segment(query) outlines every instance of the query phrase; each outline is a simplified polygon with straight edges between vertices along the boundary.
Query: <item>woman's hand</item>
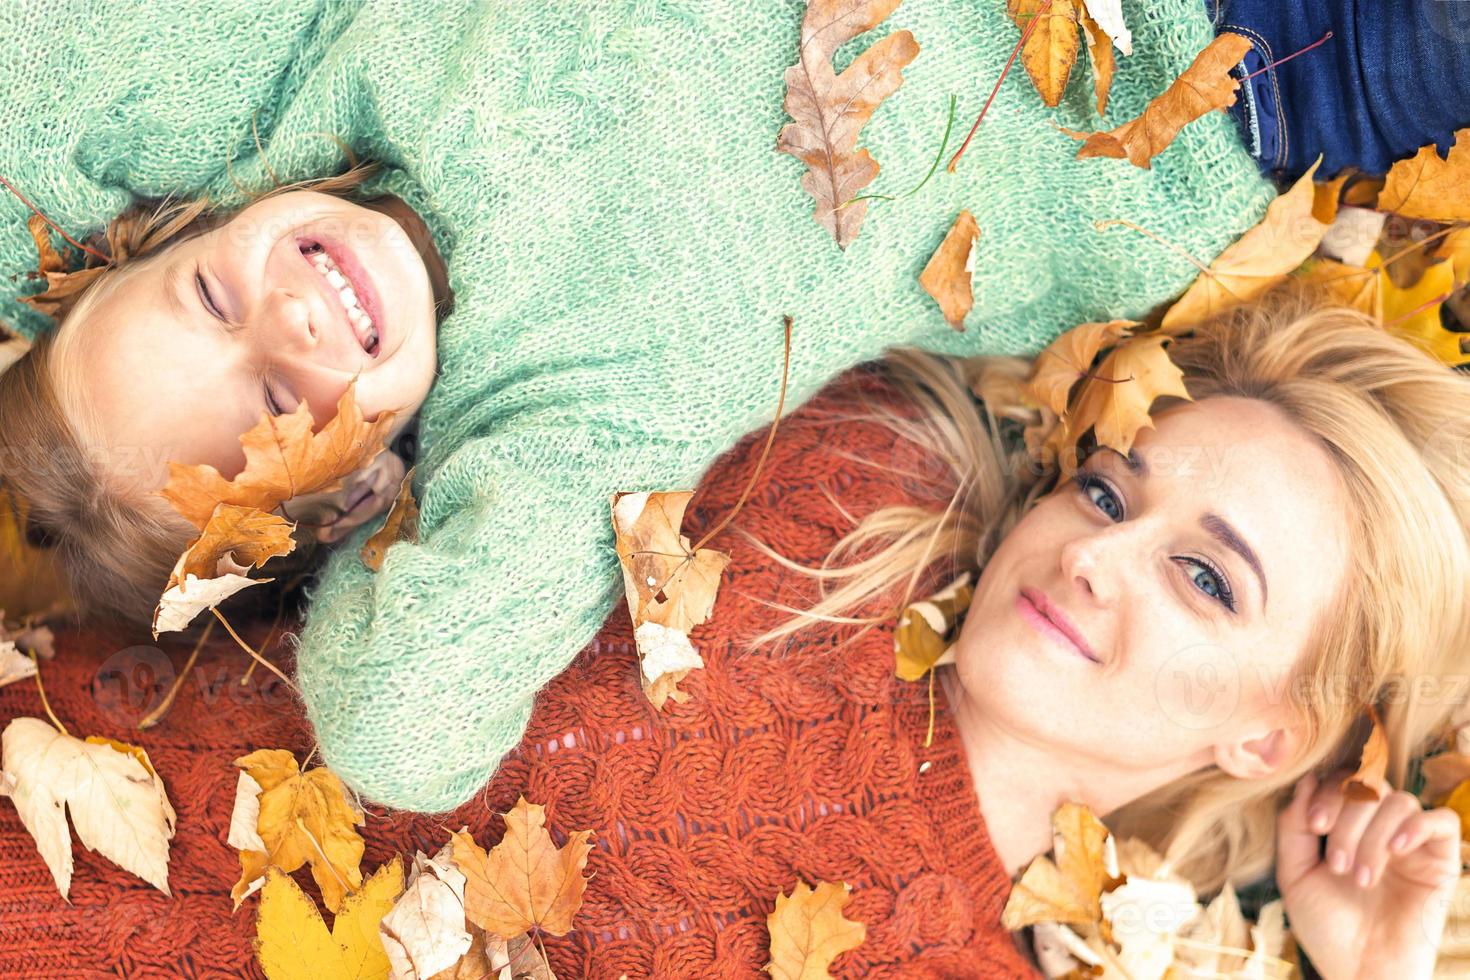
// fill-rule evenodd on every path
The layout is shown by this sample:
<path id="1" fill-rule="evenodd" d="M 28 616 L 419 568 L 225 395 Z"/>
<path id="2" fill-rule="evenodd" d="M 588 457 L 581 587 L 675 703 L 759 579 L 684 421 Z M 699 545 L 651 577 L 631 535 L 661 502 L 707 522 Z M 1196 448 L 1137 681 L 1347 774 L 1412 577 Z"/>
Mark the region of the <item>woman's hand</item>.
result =
<path id="1" fill-rule="evenodd" d="M 1321 783 L 1311 774 L 1300 780 L 1290 804 L 1278 815 L 1276 879 L 1293 935 L 1325 980 L 1379 977 L 1407 980 L 1430 977 L 1460 871 L 1460 820 L 1447 806 L 1426 811 L 1412 794 L 1379 786 L 1379 799 L 1365 802 L 1346 799 L 1340 782 L 1352 773 L 1338 772 Z M 1318 855 L 1321 836 L 1327 836 L 1326 855 Z"/>
<path id="2" fill-rule="evenodd" d="M 352 530 L 389 510 L 397 496 L 406 468 L 404 461 L 394 452 L 385 449 L 367 466 L 344 478 L 342 488 L 335 492 L 303 495 L 291 499 L 283 505 L 282 514 L 293 521 L 325 524 L 314 529 L 317 540 L 325 544 L 332 544 L 345 538 Z M 334 507 L 346 512 L 339 517 Z"/>

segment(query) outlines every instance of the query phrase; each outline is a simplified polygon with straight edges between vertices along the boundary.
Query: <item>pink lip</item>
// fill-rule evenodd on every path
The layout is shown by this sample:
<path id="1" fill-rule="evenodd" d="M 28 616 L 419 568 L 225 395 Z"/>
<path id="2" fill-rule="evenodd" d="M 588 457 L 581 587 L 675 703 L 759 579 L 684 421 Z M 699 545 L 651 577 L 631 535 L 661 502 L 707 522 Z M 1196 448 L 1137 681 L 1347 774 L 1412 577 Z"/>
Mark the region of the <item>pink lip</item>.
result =
<path id="1" fill-rule="evenodd" d="M 1092 662 L 1100 663 L 1099 658 L 1093 654 L 1079 630 L 1038 590 L 1023 588 L 1017 598 L 1016 605 L 1023 618 L 1040 631 L 1072 647 Z"/>
<path id="2" fill-rule="evenodd" d="M 352 251 L 341 243 L 318 235 L 297 240 L 298 253 L 303 243 L 314 242 L 321 246 L 347 280 L 357 298 L 357 302 L 369 316 L 378 334 L 377 352 L 370 357 L 379 358 L 387 348 L 388 335 L 382 316 L 381 302 L 371 277 Z M 354 328 L 348 320 L 338 297 L 332 294 L 330 286 L 311 263 L 308 257 L 303 254 L 303 259 L 321 282 L 321 288 L 339 315 L 340 322 L 344 325 L 358 349 L 363 349 Z"/>

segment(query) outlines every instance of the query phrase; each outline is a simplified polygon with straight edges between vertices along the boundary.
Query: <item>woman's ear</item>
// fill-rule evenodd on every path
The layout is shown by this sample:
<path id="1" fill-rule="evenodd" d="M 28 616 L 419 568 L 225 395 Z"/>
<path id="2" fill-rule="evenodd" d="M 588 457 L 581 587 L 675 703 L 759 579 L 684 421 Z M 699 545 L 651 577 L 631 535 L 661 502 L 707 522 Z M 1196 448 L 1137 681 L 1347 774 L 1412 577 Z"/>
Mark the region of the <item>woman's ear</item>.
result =
<path id="1" fill-rule="evenodd" d="M 1267 777 L 1281 769 L 1292 760 L 1303 746 L 1303 732 L 1299 726 L 1284 725 L 1273 728 L 1258 727 L 1227 742 L 1217 743 L 1214 748 L 1216 766 L 1237 779 L 1257 779 Z"/>

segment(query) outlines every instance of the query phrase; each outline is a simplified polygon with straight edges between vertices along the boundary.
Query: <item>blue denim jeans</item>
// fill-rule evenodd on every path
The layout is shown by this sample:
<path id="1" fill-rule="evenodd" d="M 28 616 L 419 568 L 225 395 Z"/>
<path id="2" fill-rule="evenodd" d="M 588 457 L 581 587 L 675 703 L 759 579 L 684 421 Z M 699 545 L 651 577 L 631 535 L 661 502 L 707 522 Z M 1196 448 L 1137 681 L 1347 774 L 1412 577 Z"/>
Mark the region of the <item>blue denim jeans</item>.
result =
<path id="1" fill-rule="evenodd" d="M 1351 166 L 1370 174 L 1383 174 L 1393 162 L 1432 142 L 1446 153 L 1457 129 L 1470 125 L 1470 0 L 1205 0 L 1217 32 L 1229 31 L 1249 37 L 1254 46 L 1234 72 L 1242 78 L 1315 42 L 1330 30 L 1334 36 L 1318 47 L 1246 81 L 1231 112 L 1263 172 L 1281 179 L 1297 177 L 1322 154 L 1321 178 Z"/>

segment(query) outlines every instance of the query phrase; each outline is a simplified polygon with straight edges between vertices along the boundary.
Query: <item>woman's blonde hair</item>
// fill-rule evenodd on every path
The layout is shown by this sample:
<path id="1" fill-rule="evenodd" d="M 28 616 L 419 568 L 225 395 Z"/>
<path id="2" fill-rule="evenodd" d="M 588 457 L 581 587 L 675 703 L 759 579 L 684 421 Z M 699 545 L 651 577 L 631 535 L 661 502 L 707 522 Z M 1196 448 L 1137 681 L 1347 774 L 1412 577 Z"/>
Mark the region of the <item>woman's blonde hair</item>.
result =
<path id="1" fill-rule="evenodd" d="M 68 592 L 74 623 L 134 627 L 147 626 L 178 557 L 199 531 L 156 494 L 120 486 L 96 455 L 117 455 L 86 443 L 84 433 L 96 431 L 96 415 L 86 391 L 77 389 L 80 380 L 57 368 L 66 362 L 75 338 L 63 328 L 146 266 L 140 261 L 226 222 L 249 205 L 290 191 L 307 190 L 350 197 L 378 170 L 377 162 L 358 162 L 340 139 L 350 165 L 339 174 L 273 186 L 263 191 L 245 191 L 247 202 L 227 210 L 216 209 L 208 196 L 181 200 L 171 197 L 139 200 L 110 222 L 106 231 L 111 261 L 83 289 L 46 311 L 57 319 L 56 327 L 38 336 L 27 353 L 0 374 L 0 418 L 4 418 L 4 455 L 0 465 L 0 493 L 8 494 L 12 509 L 26 507 L 29 541 L 47 550 Z M 297 549 L 268 568 L 276 581 L 247 591 L 237 607 L 270 605 L 325 556 L 313 535 L 299 535 Z M 73 406 L 83 417 L 70 419 L 64 406 Z M 202 616 L 185 635 L 192 636 L 205 622 Z"/>
<path id="2" fill-rule="evenodd" d="M 1255 780 L 1235 779 L 1213 766 L 1194 772 L 1104 816 L 1116 835 L 1141 837 L 1161 852 L 1203 893 L 1258 880 L 1273 864 L 1276 816 L 1296 781 L 1308 771 L 1357 766 L 1367 705 L 1375 705 L 1390 743 L 1388 780 L 1405 788 L 1411 762 L 1440 736 L 1463 695 L 1454 680 L 1465 678 L 1470 636 L 1465 590 L 1470 568 L 1470 380 L 1357 312 L 1315 305 L 1311 294 L 1285 290 L 1205 324 L 1167 348 L 1193 399 L 1236 395 L 1270 402 L 1322 443 L 1346 488 L 1351 553 L 1340 595 L 1321 610 L 1306 648 L 1295 663 L 1288 690 L 1307 735 L 1302 753 L 1273 776 Z M 945 508 L 887 507 L 864 516 L 815 570 L 790 561 L 747 534 L 754 546 L 784 566 L 819 580 L 819 600 L 749 643 L 752 648 L 823 623 L 890 624 L 903 606 L 963 571 L 979 572 L 1001 539 L 1056 481 L 1056 466 L 1035 464 L 1018 437 L 1021 426 L 1040 419 L 1018 399 L 1032 362 L 1014 357 L 949 358 L 902 348 L 876 362 L 901 397 L 897 410 L 865 399 L 868 417 L 921 448 L 944 465 Z M 834 568 L 836 558 L 862 553 L 862 558 Z M 866 609 L 881 609 L 877 615 L 848 615 Z"/>

